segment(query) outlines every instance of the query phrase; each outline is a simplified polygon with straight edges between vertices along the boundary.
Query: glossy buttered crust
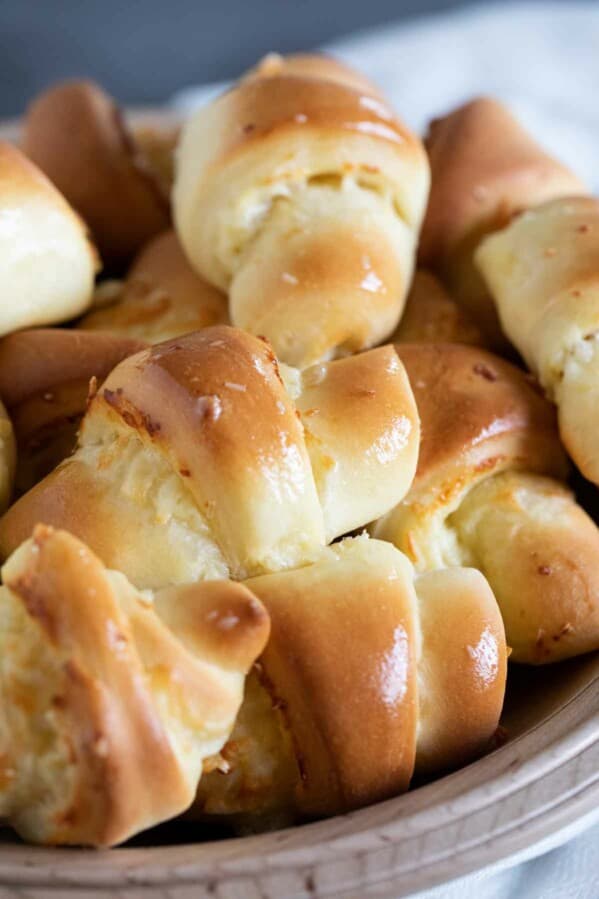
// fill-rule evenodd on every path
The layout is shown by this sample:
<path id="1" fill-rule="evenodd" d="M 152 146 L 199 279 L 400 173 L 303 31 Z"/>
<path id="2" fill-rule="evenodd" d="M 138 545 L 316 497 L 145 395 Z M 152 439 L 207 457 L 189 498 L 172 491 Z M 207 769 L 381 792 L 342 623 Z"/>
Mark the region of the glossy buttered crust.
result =
<path id="1" fill-rule="evenodd" d="M 531 379 L 517 367 L 482 349 L 455 345 L 398 345 L 396 350 L 408 373 L 423 426 L 417 471 L 411 491 L 412 495 L 424 494 L 430 482 L 446 484 L 445 503 L 454 495 L 459 495 L 480 477 L 510 467 L 560 476 L 566 473 L 565 456 L 558 437 L 554 410 Z"/>
<path id="2" fill-rule="evenodd" d="M 118 107 L 100 87 L 90 81 L 73 81 L 56 85 L 40 95 L 29 107 L 24 124 L 23 147 L 25 152 L 51 180 L 80 214 L 89 226 L 105 263 L 111 267 L 123 266 L 148 239 L 167 228 L 169 224 L 168 200 L 142 152 L 127 129 Z"/>
<path id="3" fill-rule="evenodd" d="M 131 267 L 114 303 L 105 308 L 93 310 L 78 323 L 81 329 L 106 331 L 119 336 L 139 339 L 151 343 L 157 343 L 217 324 L 228 323 L 228 305 L 226 296 L 203 279 L 191 268 L 181 248 L 175 233 L 171 230 L 152 239 L 139 254 Z"/>
<path id="4" fill-rule="evenodd" d="M 419 431 L 416 407 L 403 367 L 390 347 L 294 374 L 291 396 L 281 381 L 277 362 L 266 342 L 233 328 L 219 326 L 159 345 L 125 360 L 111 373 L 91 402 L 81 428 L 78 451 L 14 505 L 0 523 L 0 546 L 4 557 L 24 540 L 37 520 L 67 528 L 86 542 L 109 566 L 124 571 L 137 586 L 153 588 L 208 577 L 244 576 L 306 564 L 326 542 L 354 527 L 362 526 L 400 500 L 411 482 L 416 465 Z"/>
<path id="5" fill-rule="evenodd" d="M 599 358 L 597 336 L 599 329 L 599 203 L 595 197 L 569 197 L 551 201 L 516 218 L 508 227 L 485 240 L 476 254 L 476 261 L 493 295 L 504 330 L 521 353 L 548 393 L 557 403 L 561 437 L 570 454 L 584 475 L 595 483 L 599 483 L 599 442 L 594 424 L 599 396 Z"/>
<path id="6" fill-rule="evenodd" d="M 91 303 L 94 278 L 98 265 L 97 254 L 89 240 L 84 223 L 40 170 L 15 147 L 0 141 L 0 336 L 19 329 L 64 321 L 83 313 Z"/>
<path id="7" fill-rule="evenodd" d="M 173 197 L 175 221 L 179 236 L 192 265 L 213 284 L 229 292 L 232 323 L 268 337 L 281 360 L 300 367 L 343 351 L 356 351 L 382 341 L 396 325 L 411 277 L 415 243 L 428 190 L 428 165 L 421 143 L 398 121 L 379 97 L 360 91 L 336 70 L 333 79 L 317 62 L 311 67 L 305 60 L 300 68 L 283 63 L 262 78 L 259 70 L 191 118 L 184 128 L 178 151 L 177 173 Z"/>
<path id="8" fill-rule="evenodd" d="M 33 329 L 8 335 L 0 340 L 0 395 L 6 404 L 14 426 L 18 447 L 16 490 L 18 494 L 24 493 L 59 464 L 75 448 L 77 428 L 85 411 L 91 387 L 102 382 L 111 369 L 127 356 L 139 351 L 145 345 L 140 341 L 98 333 L 92 334 L 73 329 Z"/>
<path id="9" fill-rule="evenodd" d="M 0 811 L 23 837 L 41 843 L 110 845 L 184 810 L 192 801 L 205 759 L 219 750 L 229 734 L 241 701 L 245 674 L 268 639 L 269 622 L 263 607 L 243 586 L 229 582 L 200 584 L 150 600 L 137 593 L 121 574 L 107 571 L 86 547 L 69 534 L 38 525 L 33 536 L 4 564 L 0 603 L 2 653 L 0 755 L 2 765 Z"/>
<path id="10" fill-rule="evenodd" d="M 473 262 L 472 255 L 482 236 L 504 226 L 514 214 L 555 197 L 584 192 L 584 187 L 578 178 L 563 165 L 544 152 L 505 107 L 497 101 L 484 97 L 473 100 L 445 116 L 432 122 L 426 140 L 431 167 L 431 191 L 419 248 L 421 263 L 441 273 L 456 296 L 470 312 L 494 346 L 505 349 L 505 339 L 501 333 L 494 306 Z"/>
<path id="11" fill-rule="evenodd" d="M 581 192 L 584 188 L 579 179 L 566 167 L 544 152 L 506 107 L 494 99 L 483 97 L 472 100 L 443 117 L 432 121 L 426 139 L 426 146 L 431 166 L 431 192 L 421 238 L 420 255 L 424 262 L 442 266 L 456 247 L 474 230 L 493 230 L 507 223 L 513 214 L 557 196 Z"/>
<path id="12" fill-rule="evenodd" d="M 396 346 L 408 372 L 421 416 L 423 434 L 417 473 L 410 491 L 399 505 L 372 528 L 376 536 L 393 541 L 424 571 L 448 565 L 473 565 L 487 576 L 501 607 L 514 660 L 537 664 L 554 661 L 599 647 L 599 585 L 596 562 L 599 552 L 599 530 L 560 481 L 568 469 L 557 431 L 554 410 L 523 372 L 491 354 L 467 346 Z"/>
<path id="13" fill-rule="evenodd" d="M 264 681 L 275 702 L 282 702 L 302 775 L 296 798 L 302 812 L 325 814 L 356 807 L 406 790 L 414 767 L 418 711 L 417 666 L 419 652 L 416 601 L 410 564 L 388 544 L 359 542 L 338 545 L 326 551 L 316 563 L 291 573 L 274 574 L 249 580 L 248 585 L 270 611 L 273 636 L 260 660 Z"/>
<path id="14" fill-rule="evenodd" d="M 200 785 L 195 812 L 244 815 L 268 812 L 271 821 L 321 814 L 335 814 L 397 794 L 408 786 L 415 768 L 423 773 L 464 763 L 486 749 L 499 721 L 505 687 L 506 649 L 502 620 L 489 586 L 479 572 L 457 568 L 415 578 L 409 561 L 389 544 L 362 536 L 327 547 L 313 564 L 297 570 L 262 576 L 245 582 L 269 610 L 273 631 L 232 735 L 222 754 L 231 766 L 229 772 L 208 774 Z M 266 717 L 264 697 L 270 699 L 271 711 Z"/>

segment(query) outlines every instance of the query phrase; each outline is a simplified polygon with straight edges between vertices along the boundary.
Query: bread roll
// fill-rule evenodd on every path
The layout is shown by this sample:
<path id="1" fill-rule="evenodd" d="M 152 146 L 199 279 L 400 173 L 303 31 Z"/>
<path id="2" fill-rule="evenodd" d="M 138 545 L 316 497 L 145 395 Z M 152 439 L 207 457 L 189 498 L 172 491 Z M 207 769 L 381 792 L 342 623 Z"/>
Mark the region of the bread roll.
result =
<path id="1" fill-rule="evenodd" d="M 156 343 L 216 324 L 228 323 L 227 298 L 195 273 L 186 260 L 174 231 L 167 231 L 151 240 L 136 258 L 115 301 L 89 313 L 78 324 L 83 329 L 107 331 L 116 335 Z"/>
<path id="2" fill-rule="evenodd" d="M 15 428 L 18 452 L 15 486 L 17 494 L 24 493 L 51 471 L 75 449 L 78 428 L 86 407 L 91 386 L 98 385 L 121 360 L 143 348 L 144 344 L 139 341 L 100 333 L 87 333 L 73 329 L 34 329 L 9 335 L 0 340 L 0 394 L 8 409 Z"/>
<path id="3" fill-rule="evenodd" d="M 398 322 L 411 279 L 415 247 L 428 189 L 428 165 L 421 143 L 394 116 L 387 105 L 363 85 L 361 77 L 336 64 L 302 57 L 300 62 L 282 62 L 254 70 L 233 89 L 196 113 L 184 126 L 178 152 L 173 203 L 176 229 L 190 262 L 203 277 L 229 295 L 232 323 L 269 339 L 281 361 L 299 367 L 373 346 L 389 335 Z"/>
<path id="4" fill-rule="evenodd" d="M 599 201 L 591 197 L 574 197 L 552 201 L 515 219 L 510 226 L 485 240 L 476 254 L 476 261 L 495 299 L 503 328 L 537 377 L 549 396 L 557 403 L 561 437 L 575 463 L 589 480 L 599 485 L 599 437 L 594 423 L 599 402 Z"/>
<path id="5" fill-rule="evenodd" d="M 42 173 L 14 146 L 0 141 L 0 336 L 19 329 L 64 321 L 83 313 L 91 303 L 94 278 L 98 265 L 97 255 L 78 216 Z"/>
<path id="6" fill-rule="evenodd" d="M 422 421 L 422 439 L 417 473 L 412 488 L 402 502 L 373 526 L 373 535 L 393 542 L 412 560 L 419 572 L 461 564 L 478 568 L 486 576 L 499 603 L 514 661 L 542 664 L 599 648 L 599 530 L 560 481 L 567 473 L 566 460 L 558 438 L 553 410 L 520 370 L 482 350 L 456 345 L 397 345 L 397 350 L 408 371 Z"/>
<path id="7" fill-rule="evenodd" d="M 39 526 L 3 567 L 0 594 L 0 813 L 25 840 L 48 844 L 111 845 L 186 809 L 194 797 L 204 760 L 218 752 L 229 735 L 242 699 L 245 675 L 268 638 L 269 618 L 258 600 L 244 586 L 230 582 L 197 584 L 152 597 L 139 594 L 120 573 L 106 570 L 89 549 L 68 533 Z"/>
<path id="8" fill-rule="evenodd" d="M 574 174 L 543 151 L 503 105 L 491 98 L 477 98 L 432 123 L 426 141 L 431 167 L 431 192 L 420 245 L 420 257 L 422 264 L 437 271 L 447 284 L 452 294 L 472 316 L 495 347 L 503 350 L 507 348 L 492 300 L 473 262 L 473 254 L 482 237 L 504 226 L 514 214 L 555 197 L 584 192 L 584 187 Z"/>
<path id="9" fill-rule="evenodd" d="M 223 326 L 211 328 L 159 345 L 127 359 L 114 369 L 91 402 L 80 431 L 78 451 L 11 508 L 0 521 L 0 555 L 11 553 L 38 521 L 67 529 L 86 542 L 108 566 L 123 571 L 136 586 L 154 588 L 212 577 L 242 577 L 307 564 L 324 544 L 384 513 L 406 494 L 415 471 L 420 427 L 407 375 L 392 347 L 383 347 L 357 357 L 319 365 L 302 373 L 286 371 L 288 390 L 283 386 L 275 357 L 267 343 L 244 332 Z"/>
<path id="10" fill-rule="evenodd" d="M 451 298 L 439 280 L 430 272 L 420 268 L 416 273 L 406 302 L 406 306 L 398 327 L 388 340 L 392 343 L 458 343 L 485 346 L 485 338 L 483 333 L 463 307 Z"/>
<path id="11" fill-rule="evenodd" d="M 165 171 L 152 168 L 152 154 L 146 156 L 127 128 L 122 114 L 112 99 L 97 85 L 89 81 L 71 81 L 55 85 L 35 99 L 28 109 L 24 125 L 23 150 L 45 173 L 86 221 L 91 230 L 104 262 L 109 269 L 121 269 L 149 239 L 167 228 L 170 220 L 168 197 L 161 186 Z"/>
<path id="12" fill-rule="evenodd" d="M 430 772 L 466 763 L 487 748 L 498 724 L 504 696 L 506 669 L 506 646 L 501 618 L 492 592 L 479 572 L 457 568 L 416 577 L 408 560 L 391 545 L 362 536 L 327 547 L 314 564 L 298 570 L 261 576 L 245 583 L 267 607 L 272 623 L 271 639 L 253 674 L 233 734 L 221 753 L 221 771 L 205 775 L 200 784 L 195 813 L 236 815 L 242 826 L 263 826 L 300 817 L 341 813 L 397 794 L 408 787 L 415 769 Z"/>

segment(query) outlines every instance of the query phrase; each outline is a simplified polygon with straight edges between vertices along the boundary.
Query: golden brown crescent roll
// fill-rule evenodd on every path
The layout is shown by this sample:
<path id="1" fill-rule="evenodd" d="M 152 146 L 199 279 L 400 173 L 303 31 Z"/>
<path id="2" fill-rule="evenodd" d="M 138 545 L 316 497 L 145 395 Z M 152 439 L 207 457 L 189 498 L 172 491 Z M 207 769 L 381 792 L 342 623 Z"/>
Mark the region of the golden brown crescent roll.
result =
<path id="1" fill-rule="evenodd" d="M 106 331 L 120 336 L 140 339 L 149 343 L 156 343 L 213 325 L 228 323 L 228 302 L 224 295 L 198 275 L 190 266 L 173 231 L 167 231 L 151 240 L 136 258 L 114 302 L 92 311 L 79 322 L 79 328 Z"/>
<path id="2" fill-rule="evenodd" d="M 464 764 L 487 748 L 498 724 L 503 701 L 506 672 L 506 648 L 502 620 L 490 588 L 479 572 L 457 568 L 416 577 L 408 560 L 390 544 L 360 536 L 327 547 L 314 564 L 295 570 L 253 578 L 245 583 L 262 601 L 271 617 L 271 638 L 251 678 L 233 735 L 220 753 L 220 770 L 205 775 L 200 784 L 194 812 L 252 817 L 254 827 L 296 817 L 341 813 L 407 790 L 415 769 L 430 772 Z"/>
<path id="3" fill-rule="evenodd" d="M 79 217 L 41 171 L 14 146 L 0 141 L 0 336 L 19 329 L 67 320 L 83 313 L 91 304 L 95 273 L 98 267 L 97 253 L 88 238 L 85 226 Z"/>
<path id="4" fill-rule="evenodd" d="M 574 197 L 552 201 L 517 218 L 510 226 L 485 240 L 476 254 L 476 261 L 495 299 L 503 328 L 557 406 L 561 437 L 573 460 L 588 479 L 599 485 L 599 435 L 595 424 L 599 402 L 599 201 L 591 197 Z"/>
<path id="5" fill-rule="evenodd" d="M 473 262 L 473 253 L 484 235 L 504 226 L 516 212 L 538 205 L 553 197 L 584 192 L 583 185 L 573 173 L 543 151 L 502 104 L 490 98 L 478 98 L 431 123 L 426 142 L 431 168 L 431 194 L 421 236 L 420 257 L 422 264 L 437 271 L 446 282 L 452 294 L 465 307 L 495 346 L 503 349 L 505 345 L 492 300 Z"/>
<path id="6" fill-rule="evenodd" d="M 144 344 L 137 340 L 116 337 L 110 334 L 90 333 L 72 329 L 34 329 L 9 335 L 0 340 L 0 396 L 6 405 L 14 425 L 18 449 L 18 460 L 15 485 L 18 494 L 24 493 L 51 471 L 74 450 L 79 423 L 85 411 L 92 378 L 100 383 L 121 360 L 143 348 Z"/>
<path id="7" fill-rule="evenodd" d="M 190 262 L 202 276 L 229 295 L 231 321 L 236 325 L 268 338 L 282 361 L 299 367 L 373 346 L 390 334 L 398 322 L 411 279 L 415 247 L 428 189 L 428 163 L 420 141 L 398 121 L 383 100 L 361 86 L 362 79 L 333 62 L 302 57 L 302 63 L 281 61 L 273 74 L 270 65 L 254 70 L 233 89 L 199 111 L 185 124 L 178 150 L 173 204 L 177 232 Z"/>
<path id="8" fill-rule="evenodd" d="M 8 506 L 12 496 L 15 477 L 16 461 L 16 444 L 13 425 L 0 398 L 0 511 L 4 511 Z"/>
<path id="9" fill-rule="evenodd" d="M 400 323 L 389 339 L 389 343 L 458 343 L 484 346 L 486 341 L 482 332 L 465 309 L 452 299 L 439 280 L 430 272 L 420 268 L 415 274 Z"/>
<path id="10" fill-rule="evenodd" d="M 122 267 L 151 237 L 168 228 L 170 218 L 168 198 L 161 185 L 165 176 L 163 167 L 154 168 L 151 164 L 157 152 L 143 153 L 148 141 L 137 144 L 113 100 L 97 85 L 89 81 L 72 81 L 55 85 L 35 99 L 28 109 L 24 124 L 23 149 L 61 191 L 88 224 L 97 243 L 103 260 L 109 268 Z"/>
<path id="11" fill-rule="evenodd" d="M 537 664 L 550 662 L 599 648 L 599 530 L 560 481 L 568 470 L 555 425 L 554 410 L 518 368 L 482 350 L 458 345 L 397 345 L 397 350 L 409 374 L 422 422 L 422 438 L 418 468 L 412 488 L 402 502 L 372 527 L 375 536 L 391 541 L 408 555 L 420 572 L 455 565 L 478 567 L 487 578 L 501 608 L 513 660 Z"/>
<path id="12" fill-rule="evenodd" d="M 242 585 L 229 582 L 202 583 L 153 597 L 139 594 L 120 573 L 106 570 L 89 549 L 68 533 L 38 525 L 32 537 L 17 550 L 3 567 L 0 595 L 0 813 L 25 840 L 49 844 L 111 845 L 185 810 L 193 800 L 205 759 L 217 753 L 231 732 L 242 698 L 245 675 L 268 638 L 269 618 L 259 601 Z"/>
<path id="13" fill-rule="evenodd" d="M 123 361 L 113 370 L 90 403 L 80 431 L 77 452 L 15 504 L 0 521 L 0 552 L 4 558 L 24 539 L 38 521 L 65 528 L 84 540 L 108 566 L 124 572 L 136 586 L 153 588 L 205 578 L 246 576 L 306 564 L 324 544 L 384 513 L 406 494 L 415 471 L 419 438 L 419 424 L 413 396 L 403 367 L 391 346 L 298 372 L 285 371 L 288 389 L 283 385 L 275 357 L 266 341 L 222 325 L 158 345 Z"/>

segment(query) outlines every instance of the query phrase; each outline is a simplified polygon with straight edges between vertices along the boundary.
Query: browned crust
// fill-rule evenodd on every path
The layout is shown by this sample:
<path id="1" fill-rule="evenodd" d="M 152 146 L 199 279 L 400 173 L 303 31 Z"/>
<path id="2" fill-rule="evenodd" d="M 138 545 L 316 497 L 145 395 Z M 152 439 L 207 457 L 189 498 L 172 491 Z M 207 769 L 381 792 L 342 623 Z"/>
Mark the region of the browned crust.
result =
<path id="1" fill-rule="evenodd" d="M 72 81 L 57 85 L 40 95 L 29 107 L 25 121 L 23 143 L 24 151 L 48 176 L 89 225 L 105 262 L 111 266 L 121 266 L 149 238 L 169 226 L 168 202 L 126 129 L 119 108 L 95 83 L 87 81 Z"/>
<path id="2" fill-rule="evenodd" d="M 457 246 L 471 236 L 474 243 L 486 232 L 503 227 L 515 213 L 557 195 L 583 192 L 584 188 L 579 179 L 563 165 L 544 152 L 505 107 L 494 99 L 483 97 L 473 100 L 441 118 L 431 122 L 425 142 L 431 166 L 431 189 L 428 208 L 421 235 L 420 258 L 424 265 L 442 269 Z"/>
<path id="3" fill-rule="evenodd" d="M 50 392 L 56 387 L 74 381 L 88 383 L 94 375 L 100 382 L 124 358 L 144 348 L 145 344 L 135 339 L 117 337 L 99 332 L 94 333 L 73 329 L 57 329 L 47 328 L 12 333 L 0 340 L 0 396 L 8 409 L 12 409 L 35 396 Z"/>
<path id="4" fill-rule="evenodd" d="M 16 484 L 17 494 L 24 493 L 51 471 L 75 449 L 77 428 L 86 410 L 90 389 L 103 381 L 107 374 L 125 357 L 139 351 L 145 344 L 136 340 L 115 337 L 109 334 L 53 329 L 34 329 L 9 335 L 0 340 L 0 395 L 10 412 L 18 445 Z"/>
<path id="5" fill-rule="evenodd" d="M 384 140 L 418 157 L 422 152 L 420 141 L 396 118 L 391 110 L 383 101 L 338 82 L 281 74 L 266 78 L 256 78 L 240 82 L 233 90 L 224 94 L 215 101 L 221 124 L 219 142 L 215 145 L 216 155 L 212 161 L 221 163 L 228 157 L 253 144 L 284 130 L 310 129 L 322 132 L 350 131 Z"/>
<path id="6" fill-rule="evenodd" d="M 187 728 L 194 717 L 211 742 L 218 727 L 225 733 L 233 723 L 241 695 L 229 686 L 218 667 L 245 674 L 264 646 L 269 634 L 269 619 L 262 605 L 245 586 L 226 581 L 216 584 L 204 583 L 158 595 L 154 606 L 149 606 L 124 581 L 118 591 L 99 561 L 84 544 L 66 532 L 38 524 L 26 557 L 14 557 L 4 568 L 5 583 L 40 627 L 42 636 L 64 660 L 63 692 L 53 699 L 58 728 L 72 746 L 70 763 L 75 766 L 75 790 L 72 801 L 39 825 L 48 842 L 110 845 L 184 810 L 193 800 L 197 784 L 177 758 L 154 691 L 157 683 L 174 695 L 170 715 L 180 714 Z M 124 605 L 119 590 L 131 592 Z"/>
<path id="7" fill-rule="evenodd" d="M 427 573 L 417 578 L 416 589 L 418 595 L 423 644 L 422 667 L 425 673 L 426 695 L 421 690 L 421 702 L 431 699 L 425 714 L 435 731 L 435 739 L 426 742 L 420 739 L 416 764 L 418 773 L 455 769 L 464 765 L 490 748 L 491 740 L 499 723 L 505 692 L 507 669 L 507 651 L 504 627 L 498 605 L 486 580 L 479 572 L 470 569 L 450 568 Z"/>
<path id="8" fill-rule="evenodd" d="M 133 820 L 143 825 L 150 823 L 165 797 L 168 806 L 184 808 L 187 800 L 185 786 L 168 740 L 141 677 L 141 668 L 133 647 L 130 629 L 116 601 L 99 560 L 71 535 L 38 525 L 34 533 L 36 552 L 31 554 L 27 568 L 18 578 L 6 577 L 6 586 L 21 599 L 31 617 L 35 618 L 45 633 L 45 638 L 64 652 L 68 659 L 65 670 L 68 688 L 60 698 L 60 714 L 65 732 L 70 734 L 74 750 L 74 763 L 78 766 L 77 791 L 72 808 L 62 821 L 55 821 L 57 842 L 73 841 L 106 845 L 116 842 L 128 832 Z M 154 789 L 147 790 L 147 778 L 152 776 Z M 116 631 L 123 637 L 118 643 L 113 639 Z M 113 628 L 105 627 L 108 620 L 112 621 Z"/>
<path id="9" fill-rule="evenodd" d="M 562 476 L 566 470 L 565 456 L 557 433 L 555 408 L 543 397 L 539 388 L 520 369 L 482 349 L 452 344 L 396 344 L 396 350 L 407 370 L 421 419 L 422 433 L 418 467 L 413 489 L 430 478 L 453 467 L 458 469 L 467 463 L 469 452 L 476 450 L 477 465 L 493 470 L 496 466 L 505 467 L 511 463 L 523 468 Z"/>
<path id="10" fill-rule="evenodd" d="M 283 712 L 290 728 L 301 776 L 296 798 L 299 811 L 309 815 L 338 813 L 392 796 L 407 789 L 413 771 L 416 743 L 417 706 L 415 628 L 409 587 L 399 578 L 389 578 L 366 567 L 358 573 L 353 566 L 345 573 L 342 559 L 336 566 L 338 570 L 320 575 L 318 564 L 289 573 L 250 579 L 247 584 L 268 609 L 272 626 L 271 638 L 260 660 L 263 683 Z"/>
<path id="11" fill-rule="evenodd" d="M 176 471 L 187 471 L 189 489 L 193 492 L 202 485 L 214 502 L 201 492 L 196 496 L 201 507 L 218 506 L 222 479 L 231 484 L 246 482 L 251 473 L 262 476 L 264 462 L 279 460 L 289 445 L 303 443 L 303 431 L 279 376 L 277 362 L 268 343 L 234 327 L 218 326 L 163 343 L 123 361 L 108 377 L 90 408 L 108 407 L 145 438 L 155 441 L 170 458 Z M 222 514 L 222 509 L 214 508 L 214 515 Z"/>

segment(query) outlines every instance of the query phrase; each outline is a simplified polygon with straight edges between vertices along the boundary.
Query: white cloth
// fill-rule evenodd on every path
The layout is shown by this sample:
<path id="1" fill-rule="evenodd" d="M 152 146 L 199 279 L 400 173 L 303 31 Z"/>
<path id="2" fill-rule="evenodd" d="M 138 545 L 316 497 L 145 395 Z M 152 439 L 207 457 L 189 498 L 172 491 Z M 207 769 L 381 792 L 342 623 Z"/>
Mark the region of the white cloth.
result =
<path id="1" fill-rule="evenodd" d="M 578 172 L 594 190 L 599 190 L 599 3 L 547 2 L 539 3 L 492 3 L 387 26 L 324 47 L 364 72 L 381 86 L 403 119 L 421 132 L 431 118 L 476 95 L 491 94 L 507 103 L 543 145 Z M 550 844 L 529 848 L 528 856 L 547 853 L 522 863 L 522 854 L 501 864 L 418 895 L 423 899 L 599 899 L 599 824 L 574 837 L 576 826 L 556 836 L 555 841 L 571 841 L 548 852 Z M 209 99 L 224 86 L 212 85 L 184 90 L 173 99 L 178 107 L 187 111 Z M 579 826 L 589 827 L 589 819 Z"/>

